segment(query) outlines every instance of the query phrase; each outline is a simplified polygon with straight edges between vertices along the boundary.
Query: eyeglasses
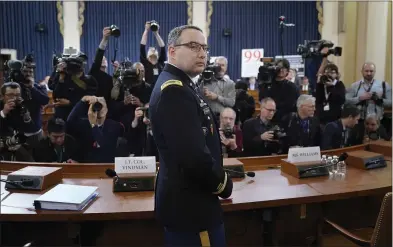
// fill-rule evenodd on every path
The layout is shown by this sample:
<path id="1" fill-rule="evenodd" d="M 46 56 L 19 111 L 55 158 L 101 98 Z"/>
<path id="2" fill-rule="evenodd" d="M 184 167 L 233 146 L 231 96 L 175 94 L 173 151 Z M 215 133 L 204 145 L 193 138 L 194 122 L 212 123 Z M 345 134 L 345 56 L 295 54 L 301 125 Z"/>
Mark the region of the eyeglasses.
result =
<path id="1" fill-rule="evenodd" d="M 264 109 L 270 112 L 274 112 L 272 113 L 276 112 L 276 109 L 269 109 L 265 107 L 263 107 Z"/>
<path id="2" fill-rule="evenodd" d="M 175 47 L 184 46 L 190 49 L 195 52 L 200 52 L 202 48 L 205 51 L 203 52 L 207 52 L 209 51 L 209 47 L 207 45 L 203 45 L 195 42 L 189 42 L 187 43 L 175 45 Z"/>

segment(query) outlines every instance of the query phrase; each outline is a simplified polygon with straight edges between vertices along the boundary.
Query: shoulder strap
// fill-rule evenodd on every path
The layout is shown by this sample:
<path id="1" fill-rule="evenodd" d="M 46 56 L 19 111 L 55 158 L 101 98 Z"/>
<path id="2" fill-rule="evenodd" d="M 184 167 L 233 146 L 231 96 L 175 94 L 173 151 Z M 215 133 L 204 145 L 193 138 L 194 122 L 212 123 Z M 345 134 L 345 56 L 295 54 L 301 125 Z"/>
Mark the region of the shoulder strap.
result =
<path id="1" fill-rule="evenodd" d="M 360 82 L 362 81 L 359 81 L 359 85 L 356 92 L 355 93 L 354 97 L 357 97 L 359 91 L 362 83 Z"/>
<path id="2" fill-rule="evenodd" d="M 386 82 L 384 81 L 383 80 L 382 85 L 383 91 L 382 98 L 386 98 Z"/>

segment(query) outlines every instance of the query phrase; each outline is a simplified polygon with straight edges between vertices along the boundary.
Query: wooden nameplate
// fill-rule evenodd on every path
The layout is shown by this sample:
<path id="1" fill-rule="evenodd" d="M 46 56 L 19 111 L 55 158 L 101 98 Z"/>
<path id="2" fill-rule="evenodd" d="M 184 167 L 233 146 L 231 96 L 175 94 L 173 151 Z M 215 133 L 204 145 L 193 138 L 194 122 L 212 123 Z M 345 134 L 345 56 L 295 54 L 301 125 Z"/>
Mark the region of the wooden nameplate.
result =
<path id="1" fill-rule="evenodd" d="M 385 155 L 383 156 L 392 157 L 392 141 L 379 140 L 377 141 L 373 141 L 368 144 L 368 151 L 379 153 Z"/>
<path id="2" fill-rule="evenodd" d="M 310 177 L 325 176 L 329 175 L 329 172 L 327 167 L 318 167 L 324 165 L 323 163 L 319 161 L 307 162 L 301 162 L 293 163 L 289 162 L 285 159 L 281 160 L 281 172 L 282 172 L 297 178 L 305 178 Z M 309 169 L 311 170 L 306 171 L 304 170 Z M 311 169 L 311 168 L 315 168 L 316 169 Z"/>

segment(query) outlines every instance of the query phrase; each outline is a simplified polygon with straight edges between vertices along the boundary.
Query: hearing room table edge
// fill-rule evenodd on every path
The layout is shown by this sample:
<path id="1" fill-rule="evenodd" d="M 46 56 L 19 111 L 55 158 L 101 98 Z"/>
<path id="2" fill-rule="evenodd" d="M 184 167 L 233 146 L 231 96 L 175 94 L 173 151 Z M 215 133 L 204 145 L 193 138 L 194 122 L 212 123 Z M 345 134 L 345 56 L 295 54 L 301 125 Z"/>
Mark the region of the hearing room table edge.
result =
<path id="1" fill-rule="evenodd" d="M 392 170 L 390 161 L 386 168 L 365 171 L 347 166 L 347 175 L 344 180 L 332 180 L 329 176 L 303 179 L 298 179 L 281 172 L 278 167 L 281 159 L 285 159 L 286 155 L 279 156 L 232 158 L 224 159 L 224 165 L 243 163 L 246 171 L 255 171 L 255 178 L 234 179 L 234 188 L 230 202 L 222 201 L 224 211 L 238 211 L 272 207 L 278 207 L 290 205 L 316 203 L 362 196 L 367 196 L 386 193 L 392 190 Z M 112 192 L 112 179 L 106 177 L 105 170 L 114 168 L 114 164 L 69 164 L 47 163 L 7 162 L 0 162 L 2 177 L 10 172 L 29 166 L 52 166 L 63 167 L 63 183 L 95 186 L 99 187 L 99 197 L 83 211 L 37 211 L 30 209 L 7 206 L 2 205 L 5 201 L 24 204 L 29 200 L 33 202 L 34 193 L 37 197 L 43 192 L 22 191 L 12 192 L 2 200 L 0 221 L 18 222 L 37 221 L 90 221 L 140 219 L 149 219 L 154 217 L 154 192 Z M 356 150 L 370 149 L 375 152 L 382 153 L 386 156 L 391 157 L 386 151 L 386 146 L 391 146 L 391 142 L 379 142 L 322 152 L 335 155 Z"/>

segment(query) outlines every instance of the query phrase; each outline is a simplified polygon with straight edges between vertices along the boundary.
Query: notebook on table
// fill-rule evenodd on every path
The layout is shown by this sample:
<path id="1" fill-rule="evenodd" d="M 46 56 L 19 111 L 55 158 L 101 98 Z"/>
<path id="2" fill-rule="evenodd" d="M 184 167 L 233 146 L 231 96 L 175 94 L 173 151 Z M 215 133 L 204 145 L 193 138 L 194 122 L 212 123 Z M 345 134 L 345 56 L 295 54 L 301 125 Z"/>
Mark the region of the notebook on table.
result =
<path id="1" fill-rule="evenodd" d="M 97 187 L 93 186 L 86 186 L 66 184 L 59 184 L 33 201 L 35 209 L 40 210 L 73 210 L 78 211 L 82 210 L 91 202 L 98 196 Z"/>

